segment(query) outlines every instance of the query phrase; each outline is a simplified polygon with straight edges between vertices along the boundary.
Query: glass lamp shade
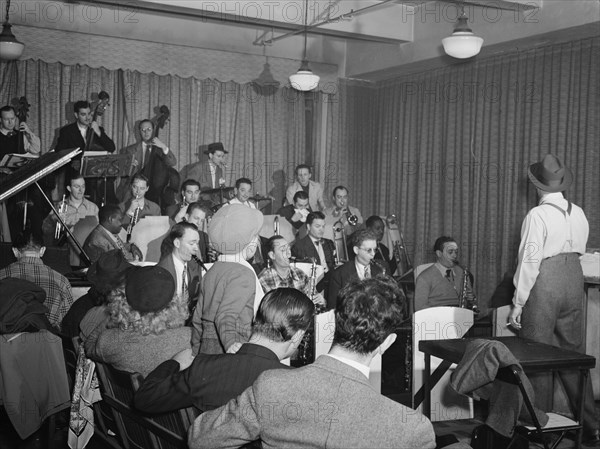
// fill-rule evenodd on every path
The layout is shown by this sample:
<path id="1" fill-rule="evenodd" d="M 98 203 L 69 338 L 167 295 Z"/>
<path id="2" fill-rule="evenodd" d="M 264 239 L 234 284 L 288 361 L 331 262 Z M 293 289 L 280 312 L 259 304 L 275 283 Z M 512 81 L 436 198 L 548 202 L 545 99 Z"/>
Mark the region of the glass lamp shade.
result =
<path id="1" fill-rule="evenodd" d="M 0 59 L 5 60 L 14 60 L 20 58 L 24 50 L 25 45 L 17 40 L 15 36 L 11 33 L 11 24 L 5 22 L 3 26 L 2 32 L 0 34 Z"/>
<path id="2" fill-rule="evenodd" d="M 455 58 L 462 59 L 473 57 L 479 53 L 484 40 L 469 31 L 456 31 L 450 36 L 441 40 L 446 54 Z"/>
<path id="3" fill-rule="evenodd" d="M 302 62 L 298 72 L 290 76 L 289 79 L 291 86 L 295 89 L 301 91 L 309 91 L 317 88 L 320 78 L 319 76 L 314 74 L 310 69 L 308 65 L 308 62 L 305 58 Z"/>

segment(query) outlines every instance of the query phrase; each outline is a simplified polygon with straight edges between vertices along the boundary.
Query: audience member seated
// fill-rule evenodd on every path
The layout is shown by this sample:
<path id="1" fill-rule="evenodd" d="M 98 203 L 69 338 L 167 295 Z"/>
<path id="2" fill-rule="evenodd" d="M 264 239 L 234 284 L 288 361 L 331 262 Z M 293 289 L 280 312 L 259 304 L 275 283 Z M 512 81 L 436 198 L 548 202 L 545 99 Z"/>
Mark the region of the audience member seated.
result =
<path id="1" fill-rule="evenodd" d="M 199 240 L 199 232 L 195 225 L 185 222 L 181 222 L 173 226 L 170 231 L 168 236 L 163 240 L 161 247 L 161 259 L 158 264 L 169 272 L 172 276 L 176 284 L 176 294 L 187 302 L 190 312 L 192 312 L 197 302 L 200 289 L 200 281 L 202 277 L 201 267 L 193 257 L 197 257 Z"/>
<path id="2" fill-rule="evenodd" d="M 86 354 L 90 359 L 110 364 L 117 369 L 130 372 L 137 372 L 145 376 L 160 364 L 182 350 L 190 348 L 191 328 L 183 326 L 188 316 L 187 302 L 175 294 L 175 282 L 169 272 L 157 266 L 136 267 L 128 272 L 125 288 L 115 290 L 110 294 L 107 308 L 109 317 L 106 327 L 97 337 L 96 342 L 90 341 L 86 344 Z"/>
<path id="3" fill-rule="evenodd" d="M 259 275 L 259 280 L 264 292 L 268 292 L 274 289 L 284 287 L 294 288 L 302 292 L 314 301 L 315 305 L 325 306 L 325 301 L 322 295 L 316 292 L 316 288 L 313 296 L 311 280 L 302 270 L 290 264 L 291 251 L 289 243 L 281 236 L 277 235 L 272 237 L 268 240 L 266 245 L 269 262 L 269 267 L 265 268 Z"/>
<path id="4" fill-rule="evenodd" d="M 51 332 L 56 332 L 46 317 L 48 310 L 44 303 L 46 296 L 46 292 L 40 287 L 27 280 L 12 278 L 0 279 L 0 291 L 3 293 L 0 301 L 0 335 L 22 332 L 36 332 L 43 329 L 47 330 Z"/>
<path id="5" fill-rule="evenodd" d="M 335 328 L 332 347 L 328 354 L 319 356 L 313 364 L 293 370 L 272 370 L 262 373 L 251 387 L 219 409 L 205 412 L 197 418 L 188 433 L 188 446 L 192 449 L 237 447 L 260 438 L 264 447 L 415 448 L 431 449 L 436 446 L 433 428 L 428 419 L 418 412 L 387 398 L 375 391 L 368 381 L 370 362 L 375 355 L 383 353 L 396 339 L 395 331 L 404 319 L 400 304 L 402 293 L 393 280 L 368 279 L 347 286 L 342 290 L 335 312 Z"/>
<path id="6" fill-rule="evenodd" d="M 201 187 L 198 181 L 191 179 L 186 179 L 181 186 L 181 193 L 182 199 L 181 203 L 168 206 L 165 213 L 174 221 L 178 223 L 184 220 L 187 213 L 188 204 L 189 205 L 198 201 L 200 196 L 200 191 Z"/>
<path id="7" fill-rule="evenodd" d="M 92 231 L 84 243 L 83 248 L 92 263 L 97 261 L 102 254 L 115 249 L 122 251 L 124 256 L 128 261 L 139 260 L 143 260 L 143 255 L 140 249 L 133 243 L 124 242 L 119 236 L 122 226 L 123 213 L 118 205 L 104 205 L 99 212 L 99 224 Z"/>
<path id="8" fill-rule="evenodd" d="M 207 229 L 207 223 L 212 214 L 209 201 L 199 201 L 188 205 L 184 219 L 184 221 L 196 225 L 200 233 L 198 258 L 203 262 L 214 262 L 217 257 L 217 252 L 210 247 L 208 235 L 203 229 Z"/>
<path id="9" fill-rule="evenodd" d="M 386 274 L 393 275 L 397 268 L 397 262 L 386 245 L 382 243 L 385 230 L 385 224 L 382 218 L 376 215 L 373 215 L 366 220 L 365 224 L 367 229 L 376 235 L 377 243 L 377 249 L 373 260 L 381 261 L 386 270 Z M 348 252 L 353 256 L 353 250 Z"/>
<path id="10" fill-rule="evenodd" d="M 259 232 L 262 226 L 263 216 L 259 211 L 242 205 L 235 204 L 221 208 L 212 218 L 208 232 L 211 245 L 222 254 L 203 278 L 199 302 L 202 306 L 196 307 L 192 321 L 195 329 L 193 343 L 194 353 L 217 354 L 237 351 L 241 345 L 249 340 L 252 320 L 263 295 L 262 288 L 252 267 L 247 261 L 253 257 L 259 243 Z"/>
<path id="11" fill-rule="evenodd" d="M 308 195 L 310 209 L 313 211 L 323 211 L 326 207 L 323 197 L 323 189 L 319 183 L 311 180 L 312 174 L 312 170 L 310 166 L 305 164 L 300 164 L 295 168 L 296 181 L 287 188 L 286 193 L 286 203 L 290 205 L 295 203 L 294 196 L 296 192 L 303 191 Z"/>
<path id="12" fill-rule="evenodd" d="M 417 277 L 416 281 L 414 302 L 415 304 L 415 311 L 431 307 L 446 306 L 459 306 L 459 296 L 463 289 L 464 277 L 464 269 L 457 264 L 458 258 L 458 246 L 455 240 L 451 237 L 445 236 L 441 236 L 436 241 L 433 248 L 437 258 L 437 262 L 425 270 Z M 467 282 L 467 297 L 473 298 L 473 293 L 470 279 L 468 277 Z"/>
<path id="13" fill-rule="evenodd" d="M 30 230 L 26 230 L 15 238 L 12 243 L 13 251 L 17 261 L 0 270 L 0 280 L 7 278 L 16 278 L 29 281 L 41 287 L 46 293 L 46 299 L 43 304 L 48 308 L 47 317 L 52 326 L 60 332 L 62 320 L 73 303 L 72 289 L 70 283 L 64 276 L 45 265 L 41 258 L 46 250 L 39 237 L 33 235 Z"/>
<path id="14" fill-rule="evenodd" d="M 353 234 L 352 238 L 353 244 L 353 251 L 355 258 L 345 263 L 334 271 L 330 276 L 327 305 L 329 309 L 334 309 L 336 305 L 336 300 L 339 292 L 343 287 L 352 282 L 369 278 L 385 273 L 381 265 L 373 261 L 377 246 L 376 236 L 370 231 L 366 229 L 362 229 Z"/>
<path id="15" fill-rule="evenodd" d="M 293 197 L 293 203 L 284 207 L 280 208 L 277 214 L 285 218 L 293 226 L 295 234 L 297 235 L 301 227 L 305 225 L 308 214 L 312 212 L 309 205 L 309 197 L 307 193 L 301 190 L 295 193 Z"/>
<path id="16" fill-rule="evenodd" d="M 236 181 L 234 191 L 234 198 L 230 199 L 227 204 L 231 205 L 236 204 L 240 204 L 250 208 L 257 209 L 256 204 L 248 200 L 252 197 L 253 192 L 252 183 L 251 179 L 245 178 L 241 178 Z"/>
<path id="17" fill-rule="evenodd" d="M 119 204 L 120 209 L 124 213 L 122 221 L 122 225 L 125 229 L 129 224 L 136 214 L 139 220 L 147 216 L 161 216 L 161 210 L 159 205 L 145 198 L 145 196 L 149 189 L 148 182 L 148 178 L 142 174 L 138 173 L 132 177 L 131 188 L 132 198 Z"/>
<path id="18" fill-rule="evenodd" d="M 255 381 L 259 374 L 269 369 L 288 369 L 289 366 L 281 364 L 280 360 L 290 357 L 296 350 L 313 317 L 314 307 L 312 303 L 303 293 L 291 288 L 278 288 L 267 293 L 262 300 L 252 326 L 252 331 L 249 341 L 243 344 L 237 353 L 213 355 L 199 354 L 194 358 L 187 349 L 160 365 L 146 377 L 135 396 L 135 406 L 143 412 L 156 413 L 163 413 L 182 408 L 193 406 L 202 411 L 211 410 L 223 405 L 240 394 Z"/>
<path id="19" fill-rule="evenodd" d="M 108 294 L 113 290 L 124 283 L 126 275 L 133 266 L 129 264 L 120 250 L 111 250 L 101 255 L 98 260 L 91 265 L 87 273 L 87 280 L 93 284 L 87 293 L 75 301 L 63 319 L 62 324 L 62 331 L 63 335 L 72 338 L 80 335 L 80 324 L 89 311 L 95 307 L 99 307 L 106 304 Z"/>

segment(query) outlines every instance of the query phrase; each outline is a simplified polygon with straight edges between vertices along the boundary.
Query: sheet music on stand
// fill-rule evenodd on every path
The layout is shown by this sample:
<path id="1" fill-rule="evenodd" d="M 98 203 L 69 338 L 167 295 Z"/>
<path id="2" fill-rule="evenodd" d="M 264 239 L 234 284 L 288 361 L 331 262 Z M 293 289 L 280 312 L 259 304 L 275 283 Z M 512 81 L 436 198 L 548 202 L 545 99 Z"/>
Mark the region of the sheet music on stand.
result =
<path id="1" fill-rule="evenodd" d="M 131 176 L 133 169 L 133 155 L 129 154 L 112 154 L 105 151 L 88 151 L 83 153 L 80 171 L 84 178 L 103 178 L 124 176 Z"/>

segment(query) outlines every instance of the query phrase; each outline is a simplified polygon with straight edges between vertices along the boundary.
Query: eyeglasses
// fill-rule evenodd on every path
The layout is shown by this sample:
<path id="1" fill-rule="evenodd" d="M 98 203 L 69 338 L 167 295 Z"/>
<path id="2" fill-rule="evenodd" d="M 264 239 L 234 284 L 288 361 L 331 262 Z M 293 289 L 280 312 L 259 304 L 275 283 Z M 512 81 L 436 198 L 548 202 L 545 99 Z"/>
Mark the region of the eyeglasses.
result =
<path id="1" fill-rule="evenodd" d="M 151 128 L 142 128 L 141 131 L 143 132 L 147 132 L 151 131 L 150 132 L 154 130 Z"/>
<path id="2" fill-rule="evenodd" d="M 377 249 L 375 248 L 365 248 L 359 247 L 359 249 L 364 251 L 370 254 L 375 254 Z"/>

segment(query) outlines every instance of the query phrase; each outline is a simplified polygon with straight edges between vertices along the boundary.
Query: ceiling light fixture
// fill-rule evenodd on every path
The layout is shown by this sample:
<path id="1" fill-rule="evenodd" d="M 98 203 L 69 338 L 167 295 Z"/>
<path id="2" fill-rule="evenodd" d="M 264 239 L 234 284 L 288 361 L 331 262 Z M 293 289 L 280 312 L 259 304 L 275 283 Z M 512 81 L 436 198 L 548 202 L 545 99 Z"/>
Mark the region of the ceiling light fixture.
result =
<path id="1" fill-rule="evenodd" d="M 315 89 L 318 85 L 320 77 L 311 71 L 308 64 L 307 53 L 307 31 L 308 9 L 308 0 L 306 0 L 305 10 L 304 33 L 304 49 L 302 62 L 298 72 L 290 76 L 289 79 L 292 88 L 301 91 L 309 91 Z"/>
<path id="2" fill-rule="evenodd" d="M 447 55 L 460 59 L 464 59 L 472 57 L 479 53 L 484 39 L 475 35 L 469 27 L 467 23 L 468 19 L 464 11 L 464 8 L 461 4 L 461 12 L 456 26 L 452 35 L 443 39 L 442 40 L 443 47 Z"/>
<path id="3" fill-rule="evenodd" d="M 16 60 L 22 55 L 25 45 L 17 40 L 11 31 L 12 26 L 9 22 L 9 18 L 10 0 L 8 0 L 6 7 L 6 16 L 2 31 L 0 34 L 0 59 L 5 60 Z"/>

